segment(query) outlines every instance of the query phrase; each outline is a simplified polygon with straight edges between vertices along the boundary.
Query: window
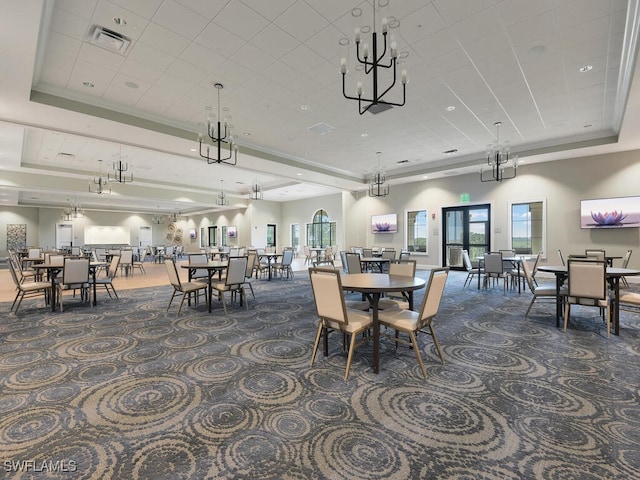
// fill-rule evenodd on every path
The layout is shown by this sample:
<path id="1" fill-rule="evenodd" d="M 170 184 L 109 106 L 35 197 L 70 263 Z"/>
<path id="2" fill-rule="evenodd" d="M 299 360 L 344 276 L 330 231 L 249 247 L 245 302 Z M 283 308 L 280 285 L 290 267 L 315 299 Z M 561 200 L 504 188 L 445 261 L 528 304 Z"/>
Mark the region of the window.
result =
<path id="1" fill-rule="evenodd" d="M 306 225 L 307 229 L 307 246 L 314 248 L 324 248 L 328 246 L 336 245 L 336 222 L 331 222 L 326 211 L 322 210 L 318 210 L 314 215 L 313 222 Z"/>
<path id="2" fill-rule="evenodd" d="M 208 245 L 211 246 L 216 246 L 218 245 L 217 240 L 217 226 L 209 226 L 208 229 Z"/>
<path id="3" fill-rule="evenodd" d="M 406 243 L 405 248 L 411 252 L 416 252 L 427 253 L 427 210 L 418 210 L 416 211 L 406 211 L 405 219 Z"/>
<path id="4" fill-rule="evenodd" d="M 298 251 L 300 236 L 300 231 L 299 224 L 292 224 L 291 227 L 291 245 L 294 249 L 294 251 Z"/>
<path id="5" fill-rule="evenodd" d="M 227 226 L 222 226 L 221 229 L 221 246 L 226 246 L 228 245 L 227 238 Z"/>
<path id="6" fill-rule="evenodd" d="M 528 254 L 533 255 L 546 250 L 546 230 L 545 226 L 546 210 L 546 201 L 534 201 L 532 202 L 511 203 L 509 212 L 511 229 L 510 238 L 510 248 L 514 250 L 517 254 Z"/>

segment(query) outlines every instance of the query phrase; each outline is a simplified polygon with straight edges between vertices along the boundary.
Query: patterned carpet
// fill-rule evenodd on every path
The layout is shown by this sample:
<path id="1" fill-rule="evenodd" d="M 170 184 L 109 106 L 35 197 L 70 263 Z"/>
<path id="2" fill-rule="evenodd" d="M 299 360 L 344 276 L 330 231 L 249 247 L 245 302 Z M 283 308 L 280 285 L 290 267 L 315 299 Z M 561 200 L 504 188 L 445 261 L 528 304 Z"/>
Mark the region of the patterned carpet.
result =
<path id="1" fill-rule="evenodd" d="M 622 313 L 621 336 L 608 339 L 595 309 L 576 309 L 568 332 L 556 329 L 553 304 L 537 303 L 528 319 L 523 318 L 531 294 L 503 293 L 500 287 L 486 291 L 462 287 L 466 273 L 451 272 L 436 326 L 447 364 L 441 365 L 429 337 L 421 340 L 429 378 L 423 379 L 413 352 L 404 346 L 396 352 L 388 339 L 382 342 L 380 375 L 372 374 L 370 346 L 357 348 L 348 383 L 343 380 L 346 357 L 337 336 L 331 339 L 329 357 L 320 356 L 312 368 L 309 364 L 315 329 L 314 309 L 307 272 L 298 273 L 294 281 L 253 281 L 256 297 L 248 310 L 235 306 L 225 318 L 218 302 L 210 315 L 203 305 L 165 313 L 171 290 L 169 286 L 122 292 L 119 302 L 102 295 L 96 309 L 65 301 L 65 313 L 51 313 L 38 298 L 25 300 L 18 316 L 4 314 L 0 326 L 0 477 L 16 479 L 403 479 L 634 479 L 640 469 L 640 314 Z M 0 311 L 9 312 L 9 304 L 2 303 Z"/>

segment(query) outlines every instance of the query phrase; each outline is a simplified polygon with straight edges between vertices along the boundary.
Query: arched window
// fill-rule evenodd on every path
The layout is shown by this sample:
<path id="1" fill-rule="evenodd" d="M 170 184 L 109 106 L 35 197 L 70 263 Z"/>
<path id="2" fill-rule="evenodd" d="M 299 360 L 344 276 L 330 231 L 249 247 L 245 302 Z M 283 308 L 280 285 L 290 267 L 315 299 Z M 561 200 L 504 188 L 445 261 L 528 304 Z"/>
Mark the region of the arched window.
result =
<path id="1" fill-rule="evenodd" d="M 321 209 L 314 214 L 312 223 L 307 224 L 307 246 L 314 248 L 323 248 L 336 244 L 336 222 L 331 222 L 328 213 Z"/>

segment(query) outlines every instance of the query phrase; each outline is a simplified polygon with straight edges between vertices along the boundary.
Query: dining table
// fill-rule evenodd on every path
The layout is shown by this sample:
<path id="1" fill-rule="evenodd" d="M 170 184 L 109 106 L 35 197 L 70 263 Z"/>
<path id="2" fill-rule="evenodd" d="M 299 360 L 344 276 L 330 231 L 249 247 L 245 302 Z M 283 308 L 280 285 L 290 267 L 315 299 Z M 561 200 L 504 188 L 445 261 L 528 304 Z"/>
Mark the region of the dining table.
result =
<path id="1" fill-rule="evenodd" d="M 360 257 L 361 264 L 365 267 L 364 270 L 370 271 L 372 264 L 378 267 L 379 272 L 383 273 L 385 263 L 388 267 L 390 260 L 389 258 L 385 258 L 374 256 L 370 257 Z"/>
<path id="2" fill-rule="evenodd" d="M 61 263 L 44 263 L 33 264 L 32 268 L 37 271 L 47 271 L 47 276 L 51 282 L 51 310 L 55 312 L 56 308 L 57 298 L 56 299 L 57 292 L 55 280 L 59 273 L 64 270 L 64 265 Z M 107 262 L 99 261 L 91 261 L 89 264 L 89 271 L 93 281 L 93 289 L 92 287 L 93 300 L 92 305 L 97 306 L 96 279 L 96 273 L 98 268 L 107 266 Z"/>
<path id="3" fill-rule="evenodd" d="M 379 301 L 383 293 L 394 292 L 407 292 L 408 297 L 409 309 L 413 311 L 413 292 L 425 287 L 426 282 L 423 278 L 409 276 L 393 275 L 382 273 L 364 273 L 348 274 L 341 272 L 342 290 L 360 292 L 368 299 L 372 313 L 373 329 L 373 370 L 375 374 L 379 373 L 379 341 L 380 337 L 379 314 Z M 327 346 L 325 342 L 325 356 L 327 353 Z"/>
<path id="4" fill-rule="evenodd" d="M 526 261 L 530 259 L 530 257 L 524 256 L 506 256 L 501 259 L 505 261 L 511 262 L 514 267 L 517 271 L 518 279 L 518 293 L 521 293 L 521 284 L 520 280 L 521 276 L 521 267 L 522 261 Z M 484 262 L 484 256 L 477 256 L 479 270 L 480 271 Z M 480 273 L 477 275 L 478 279 L 478 283 L 477 287 L 479 291 L 480 289 L 481 277 Z"/>
<path id="5" fill-rule="evenodd" d="M 608 266 L 606 269 L 606 276 L 610 289 L 613 293 L 611 300 L 611 311 L 614 334 L 619 336 L 619 302 L 620 290 L 619 286 L 621 277 L 640 275 L 640 270 Z M 553 273 L 556 279 L 556 326 L 560 327 L 560 321 L 563 316 L 562 307 L 562 300 L 559 293 L 562 286 L 568 277 L 568 267 L 563 265 L 543 265 L 538 267 L 538 271 Z"/>
<path id="6" fill-rule="evenodd" d="M 216 260 L 210 260 L 206 262 L 200 262 L 188 264 L 182 264 L 181 267 L 188 270 L 188 281 L 191 282 L 196 273 L 197 270 L 207 270 L 207 285 L 208 307 L 208 312 L 212 313 L 212 278 L 216 272 L 218 274 L 218 278 L 221 279 L 222 272 L 228 267 L 228 261 Z"/>
<path id="7" fill-rule="evenodd" d="M 278 257 L 282 256 L 282 254 L 274 253 L 275 252 L 272 252 L 268 253 L 260 253 L 257 255 L 259 260 L 266 258 L 267 262 L 268 276 L 268 280 L 271 281 L 272 279 L 272 264 L 275 259 L 276 261 Z M 257 276 L 257 271 L 256 274 Z"/>

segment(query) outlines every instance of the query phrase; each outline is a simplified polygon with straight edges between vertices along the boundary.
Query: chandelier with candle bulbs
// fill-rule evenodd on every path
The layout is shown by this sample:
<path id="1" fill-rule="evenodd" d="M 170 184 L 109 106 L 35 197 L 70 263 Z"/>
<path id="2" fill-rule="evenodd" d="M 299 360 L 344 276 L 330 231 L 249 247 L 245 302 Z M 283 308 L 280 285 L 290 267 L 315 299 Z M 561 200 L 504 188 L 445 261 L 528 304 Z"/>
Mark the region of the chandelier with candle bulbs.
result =
<path id="1" fill-rule="evenodd" d="M 386 176 L 381 168 L 380 160 L 381 152 L 376 152 L 378 156 L 378 165 L 377 170 L 373 176 L 370 183 L 369 188 L 369 196 L 374 197 L 381 197 L 389 195 L 389 185 L 385 184 L 386 180 Z"/>
<path id="2" fill-rule="evenodd" d="M 221 187 L 220 192 L 218 192 L 216 201 L 216 205 L 221 206 L 227 206 L 229 205 L 229 201 L 224 191 L 223 184 L 223 180 L 221 180 Z"/>
<path id="3" fill-rule="evenodd" d="M 507 179 L 515 178 L 517 174 L 518 162 L 518 156 L 511 156 L 509 142 L 500 143 L 499 132 L 499 127 L 503 124 L 500 122 L 495 122 L 494 125 L 496 128 L 496 138 L 495 142 L 487 146 L 487 163 L 491 170 L 486 170 L 481 169 L 480 174 L 481 182 L 489 182 L 493 181 L 500 182 Z M 488 173 L 492 174 L 489 177 Z"/>
<path id="4" fill-rule="evenodd" d="M 397 43 L 393 39 L 389 44 L 387 39 L 389 27 L 388 19 L 384 17 L 381 22 L 382 40 L 379 45 L 376 29 L 376 1 L 374 1 L 373 10 L 373 30 L 371 40 L 371 51 L 368 43 L 364 43 L 361 49 L 361 30 L 357 27 L 355 32 L 356 56 L 357 61 L 366 75 L 370 75 L 371 83 L 371 93 L 365 94 L 362 82 L 358 81 L 356 85 L 356 96 L 348 95 L 346 87 L 346 76 L 349 71 L 346 58 L 341 58 L 340 72 L 342 77 L 343 96 L 348 99 L 358 101 L 360 115 L 368 111 L 372 113 L 379 113 L 395 106 L 404 106 L 406 99 L 406 86 L 408 82 L 407 71 L 402 69 L 400 81 L 402 85 L 402 102 L 382 99 L 396 85 L 397 77 L 398 56 Z M 392 82 L 388 85 L 381 85 L 381 73 L 387 70 L 392 71 Z M 353 9 L 352 16 L 358 16 L 354 12 L 360 9 Z M 388 54 L 388 59 L 384 58 Z"/>
<path id="5" fill-rule="evenodd" d="M 206 137 L 202 134 L 198 135 L 200 157 L 206 159 L 208 164 L 218 164 L 222 163 L 235 166 L 237 162 L 238 145 L 234 143 L 231 127 L 226 119 L 221 123 L 220 106 L 220 91 L 224 85 L 220 83 L 215 83 L 214 86 L 217 90 L 217 110 L 218 114 L 216 119 L 217 127 L 216 129 L 212 123 L 211 118 L 207 118 L 206 133 Z"/>
<path id="6" fill-rule="evenodd" d="M 108 180 L 112 182 L 125 183 L 129 183 L 133 181 L 133 175 L 125 173 L 129 170 L 128 163 L 122 161 L 122 147 L 120 147 L 120 152 L 117 160 L 113 162 L 113 173 L 108 173 Z"/>
<path id="7" fill-rule="evenodd" d="M 108 176 L 104 176 L 102 172 L 102 160 L 98 160 L 99 162 L 99 172 L 93 178 L 89 180 L 89 191 L 96 194 L 111 193 L 111 189 L 108 185 L 109 181 Z"/>

